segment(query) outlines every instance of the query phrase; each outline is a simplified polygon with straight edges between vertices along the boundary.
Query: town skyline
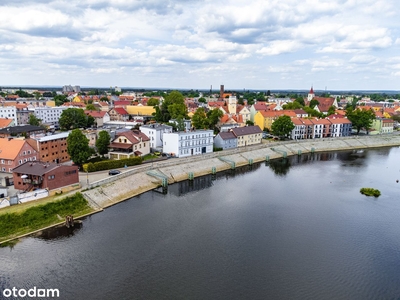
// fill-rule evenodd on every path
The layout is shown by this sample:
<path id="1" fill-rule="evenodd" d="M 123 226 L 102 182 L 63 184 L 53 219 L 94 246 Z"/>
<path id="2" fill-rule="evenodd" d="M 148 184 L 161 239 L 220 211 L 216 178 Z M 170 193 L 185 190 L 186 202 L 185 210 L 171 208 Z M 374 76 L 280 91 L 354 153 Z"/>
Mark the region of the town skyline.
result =
<path id="1" fill-rule="evenodd" d="M 176 1 L 72 0 L 25 0 L 4 0 L 0 5 L 4 17 L 0 21 L 0 31 L 3 38 L 0 44 L 0 85 L 5 86 L 62 86 L 66 84 L 76 84 L 89 87 L 107 87 L 112 86 L 169 89 L 209 89 L 211 84 L 217 88 L 221 83 L 230 89 L 266 90 L 306 90 L 312 86 L 317 90 L 380 90 L 399 90 L 400 64 L 400 30 L 397 18 L 398 7 L 393 0 L 372 1 L 346 0 L 325 1 L 321 0 L 309 0 L 299 3 L 294 0 L 270 1 L 239 1 L 229 0 L 219 3 L 208 1 Z"/>

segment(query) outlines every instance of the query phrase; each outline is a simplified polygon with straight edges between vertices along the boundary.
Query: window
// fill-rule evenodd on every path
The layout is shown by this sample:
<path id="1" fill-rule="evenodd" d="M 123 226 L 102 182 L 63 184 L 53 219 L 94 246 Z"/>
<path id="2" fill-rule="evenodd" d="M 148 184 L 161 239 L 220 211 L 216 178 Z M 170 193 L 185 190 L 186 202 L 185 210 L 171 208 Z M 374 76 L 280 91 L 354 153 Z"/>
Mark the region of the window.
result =
<path id="1" fill-rule="evenodd" d="M 5 162 L 2 158 L 1 163 L 2 164 L 6 163 Z"/>
<path id="2" fill-rule="evenodd" d="M 55 175 L 49 175 L 48 178 L 49 180 L 53 180 L 55 177 Z"/>

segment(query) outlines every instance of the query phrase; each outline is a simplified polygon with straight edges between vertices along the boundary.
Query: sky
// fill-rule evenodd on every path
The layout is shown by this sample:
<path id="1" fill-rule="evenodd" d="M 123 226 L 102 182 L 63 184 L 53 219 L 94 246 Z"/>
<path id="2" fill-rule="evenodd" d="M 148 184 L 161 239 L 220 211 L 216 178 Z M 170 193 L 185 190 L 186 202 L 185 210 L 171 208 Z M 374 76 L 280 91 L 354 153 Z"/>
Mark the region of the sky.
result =
<path id="1" fill-rule="evenodd" d="M 2 0 L 0 4 L 0 86 L 42 85 L 51 86 L 75 85 L 97 87 L 131 87 L 156 88 L 211 89 L 217 91 L 222 83 L 226 89 L 257 89 L 261 90 L 292 89 L 339 90 L 400 90 L 400 7 L 395 0 L 217 0 L 174 0 Z"/>

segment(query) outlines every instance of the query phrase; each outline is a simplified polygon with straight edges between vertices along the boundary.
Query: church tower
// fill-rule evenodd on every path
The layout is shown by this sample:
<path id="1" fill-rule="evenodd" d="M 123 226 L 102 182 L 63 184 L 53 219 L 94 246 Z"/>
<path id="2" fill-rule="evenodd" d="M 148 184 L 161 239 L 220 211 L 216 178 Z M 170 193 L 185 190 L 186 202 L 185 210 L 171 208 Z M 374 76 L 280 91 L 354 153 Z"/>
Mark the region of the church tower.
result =
<path id="1" fill-rule="evenodd" d="M 307 100 L 310 101 L 315 97 L 315 94 L 313 90 L 313 87 L 311 87 L 310 91 L 309 91 Z"/>
<path id="2" fill-rule="evenodd" d="M 236 96 L 229 96 L 228 104 L 228 108 L 229 114 L 236 114 L 237 110 L 237 100 Z"/>

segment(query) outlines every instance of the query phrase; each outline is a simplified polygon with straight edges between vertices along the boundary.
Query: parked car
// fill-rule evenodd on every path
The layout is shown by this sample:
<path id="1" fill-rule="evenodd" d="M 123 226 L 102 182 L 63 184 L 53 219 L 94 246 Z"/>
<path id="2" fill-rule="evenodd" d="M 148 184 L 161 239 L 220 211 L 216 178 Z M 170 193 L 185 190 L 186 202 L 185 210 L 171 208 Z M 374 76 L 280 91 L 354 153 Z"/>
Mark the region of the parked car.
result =
<path id="1" fill-rule="evenodd" d="M 117 175 L 121 173 L 119 170 L 110 170 L 109 173 L 109 175 Z"/>

